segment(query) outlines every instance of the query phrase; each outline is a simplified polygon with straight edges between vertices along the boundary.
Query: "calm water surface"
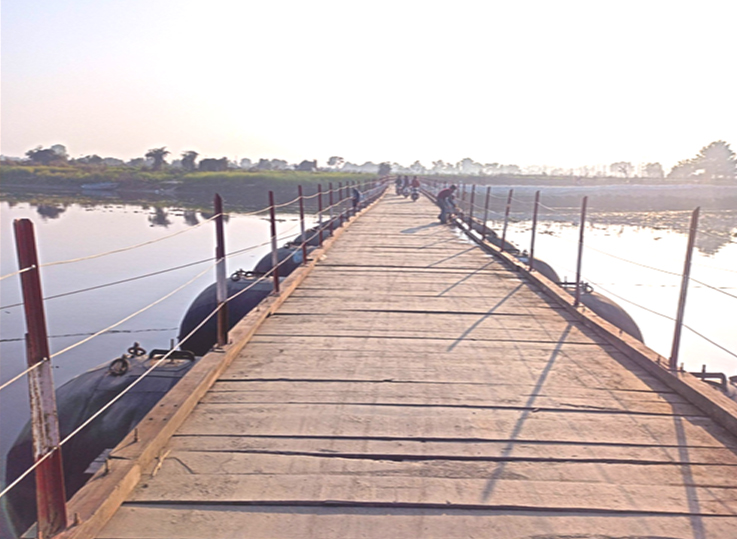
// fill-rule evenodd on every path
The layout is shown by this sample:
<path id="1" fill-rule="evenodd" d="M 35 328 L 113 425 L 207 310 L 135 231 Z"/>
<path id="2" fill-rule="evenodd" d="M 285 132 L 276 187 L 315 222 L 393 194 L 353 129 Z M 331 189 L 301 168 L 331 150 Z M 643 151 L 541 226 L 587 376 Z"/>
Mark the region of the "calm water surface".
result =
<path id="1" fill-rule="evenodd" d="M 29 218 L 34 221 L 41 264 L 78 258 L 142 243 L 183 231 L 180 235 L 130 251 L 75 263 L 43 268 L 41 274 L 44 297 L 104 284 L 213 257 L 215 252 L 213 223 L 193 228 L 193 224 L 206 220 L 201 213 L 173 209 L 161 210 L 124 205 L 69 206 L 61 213 L 23 203 L 12 206 L 1 201 L 1 274 L 5 275 L 18 270 L 12 224 L 14 219 Z M 212 261 L 135 281 L 48 301 L 45 305 L 52 354 L 82 340 L 86 335 L 107 327 L 164 296 L 204 271 L 203 275 L 178 293 L 113 330 L 54 359 L 54 382 L 58 386 L 82 372 L 121 355 L 137 340 L 145 349 L 166 348 L 177 335 L 179 323 L 193 299 L 216 278 Z M 22 307 L 11 307 L 22 299 L 18 276 L 0 281 L 0 384 L 26 369 L 23 338 L 25 327 Z M 29 416 L 27 380 L 22 378 L 0 392 L 0 457 L 4 482 L 4 457 Z M 229 252 L 269 242 L 269 222 L 262 216 L 231 214 L 226 224 L 226 247 Z M 265 245 L 228 259 L 228 274 L 240 268 L 250 270 L 271 248 Z M 283 212 L 279 217 L 277 233 L 282 244 L 299 233 L 298 215 Z M 310 216 L 307 227 L 315 221 Z"/>
<path id="2" fill-rule="evenodd" d="M 199 213 L 174 209 L 158 210 L 129 205 L 69 206 L 62 212 L 21 203 L 12 206 L 3 201 L 0 209 L 2 241 L 1 274 L 17 271 L 11 221 L 25 217 L 35 221 L 41 263 L 78 258 L 145 242 L 181 231 L 188 232 L 135 250 L 81 262 L 44 268 L 41 272 L 45 297 L 99 285 L 208 258 L 214 255 L 214 225 L 192 226 L 206 217 Z M 586 230 L 583 277 L 600 292 L 621 304 L 637 322 L 648 345 L 666 358 L 670 353 L 674 323 L 658 314 L 675 316 L 681 277 L 649 268 L 657 268 L 680 275 L 683 267 L 689 213 L 673 215 L 636 214 L 597 216 Z M 147 349 L 167 347 L 176 336 L 179 322 L 194 297 L 215 279 L 211 261 L 161 275 L 45 302 L 52 354 L 148 305 L 204 271 L 204 275 L 170 298 L 116 328 L 115 332 L 103 335 L 55 359 L 54 377 L 57 387 L 83 371 L 121 355 L 135 340 Z M 723 291 L 715 291 L 694 282 L 690 284 L 685 323 L 731 351 L 737 351 L 737 334 L 734 313 L 737 301 L 737 212 L 717 215 L 721 226 L 718 230 L 705 229 L 694 258 L 692 277 Z M 25 369 L 23 309 L 10 306 L 20 301 L 19 278 L 10 278 L 0 282 L 0 383 Z M 579 229 L 574 219 L 541 219 L 535 255 L 553 266 L 562 279 L 574 280 Z M 3 458 L 29 414 L 26 382 L 23 378 L 0 393 L 0 454 Z M 688 370 L 700 370 L 701 366 L 730 375 L 737 375 L 737 359 L 685 329 L 680 357 Z M 231 214 L 225 228 L 228 253 L 269 241 L 268 221 L 262 216 Z M 228 273 L 240 268 L 250 270 L 270 249 L 263 245 L 229 260 Z M 523 249 L 530 246 L 530 222 L 522 217 L 509 228 L 508 238 Z M 299 233 L 297 215 L 283 214 L 279 223 L 279 236 L 293 236 Z M 682 224 L 663 227 L 664 219 Z M 499 221 L 491 223 L 499 231 Z"/>

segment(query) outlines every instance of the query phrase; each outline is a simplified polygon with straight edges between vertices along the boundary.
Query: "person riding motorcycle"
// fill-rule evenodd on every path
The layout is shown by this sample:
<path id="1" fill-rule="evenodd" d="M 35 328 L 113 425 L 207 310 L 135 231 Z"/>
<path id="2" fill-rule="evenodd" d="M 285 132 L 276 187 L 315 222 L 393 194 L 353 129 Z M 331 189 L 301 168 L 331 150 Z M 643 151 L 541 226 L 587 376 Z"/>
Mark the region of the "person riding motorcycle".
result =
<path id="1" fill-rule="evenodd" d="M 412 201 L 414 202 L 415 201 L 419 198 L 419 194 L 420 182 L 417 177 L 418 176 L 414 176 L 410 184 L 411 196 Z"/>

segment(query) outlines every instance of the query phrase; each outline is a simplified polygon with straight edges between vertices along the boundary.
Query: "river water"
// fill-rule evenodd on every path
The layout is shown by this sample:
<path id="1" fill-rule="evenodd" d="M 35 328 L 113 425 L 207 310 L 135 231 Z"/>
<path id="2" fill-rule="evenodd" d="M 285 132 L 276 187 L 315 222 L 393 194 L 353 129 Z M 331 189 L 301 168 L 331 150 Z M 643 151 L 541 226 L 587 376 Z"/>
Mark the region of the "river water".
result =
<path id="1" fill-rule="evenodd" d="M 42 269 L 43 293 L 47 297 L 105 284 L 206 259 L 214 256 L 214 226 L 210 223 L 195 227 L 208 217 L 199 211 L 113 203 L 52 205 L 0 202 L 1 275 L 7 275 L 17 270 L 12 220 L 25 217 L 34 221 L 41 263 L 75 259 L 180 234 L 130 251 Z M 675 315 L 686 247 L 689 212 L 682 209 L 651 211 L 607 211 L 592 212 L 585 230 L 584 280 L 625 308 L 639 325 L 647 345 L 666 358 L 670 355 Z M 138 280 L 47 301 L 45 307 L 52 355 L 146 306 L 191 280 L 195 281 L 152 308 L 128 320 L 111 331 L 54 359 L 54 377 L 57 387 L 82 372 L 118 356 L 136 341 L 146 349 L 167 347 L 176 336 L 184 312 L 197 294 L 214 280 L 212 261 Z M 737 211 L 718 207 L 704 210 L 693 264 L 692 279 L 687 302 L 685 323 L 721 347 L 737 353 L 737 333 L 733 313 L 737 305 Z M 577 208 L 570 205 L 558 208 L 548 207 L 539 220 L 535 256 L 551 264 L 561 277 L 574 280 L 579 233 Z M 23 310 L 15 305 L 21 298 L 18 276 L 0 281 L 0 384 L 25 369 Z M 269 223 L 265 216 L 231 213 L 226 224 L 227 252 L 253 248 L 228 260 L 228 274 L 240 268 L 250 270 L 268 251 Z M 4 475 L 4 457 L 29 415 L 26 378 L 0 391 L 0 458 Z M 688 370 L 700 370 L 705 363 L 708 370 L 737 375 L 737 358 L 689 330 L 684 330 L 680 358 Z M 530 247 L 530 212 L 514 212 L 507 238 L 524 250 Z M 278 230 L 281 244 L 299 232 L 297 214 L 284 212 L 279 215 Z M 501 234 L 500 213 L 492 211 L 489 224 Z"/>

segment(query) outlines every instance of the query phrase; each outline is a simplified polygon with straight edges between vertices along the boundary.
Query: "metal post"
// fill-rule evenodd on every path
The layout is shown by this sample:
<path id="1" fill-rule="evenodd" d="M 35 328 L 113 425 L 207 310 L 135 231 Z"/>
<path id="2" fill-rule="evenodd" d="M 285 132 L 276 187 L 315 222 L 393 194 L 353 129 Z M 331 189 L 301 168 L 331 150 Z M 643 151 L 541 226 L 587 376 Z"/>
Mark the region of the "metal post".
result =
<path id="1" fill-rule="evenodd" d="M 506 234 L 508 226 L 509 217 L 513 195 L 513 189 L 510 189 L 506 205 L 505 214 L 501 244 L 501 249 L 502 253 L 505 249 L 506 239 Z"/>
<path id="2" fill-rule="evenodd" d="M 279 270 L 278 266 L 279 262 L 278 257 L 276 221 L 274 197 L 273 191 L 269 191 L 269 202 L 270 210 L 271 232 L 272 259 L 273 279 L 273 289 L 274 293 L 279 293 Z"/>
<path id="3" fill-rule="evenodd" d="M 31 410 L 34 458 L 36 462 L 50 454 L 35 470 L 38 531 L 38 537 L 52 537 L 67 527 L 66 501 L 58 418 L 46 326 L 33 223 L 27 219 L 17 219 L 14 223 L 19 268 L 24 271 L 21 275 L 21 281 L 27 332 L 27 367 L 38 366 L 29 373 L 29 386 Z"/>
<path id="4" fill-rule="evenodd" d="M 343 189 L 342 182 L 338 182 L 338 196 L 339 218 L 338 216 L 339 222 L 339 226 L 342 226 L 344 221 L 344 206 L 343 201 L 344 203 Z"/>
<path id="5" fill-rule="evenodd" d="M 472 187 L 470 199 L 469 217 L 468 220 L 469 229 L 472 231 L 473 229 L 473 217 L 475 197 L 475 184 L 473 184 Z"/>
<path id="6" fill-rule="evenodd" d="M 692 212 L 687 250 L 682 279 L 674 336 L 671 354 L 668 367 L 672 370 L 676 370 L 678 361 L 680 343 L 688 285 L 690 277 L 691 262 L 697 229 L 700 207 L 698 207 Z"/>
<path id="7" fill-rule="evenodd" d="M 301 184 L 298 187 L 299 202 L 300 216 L 300 226 L 302 241 L 302 246 L 301 244 L 302 252 L 303 264 L 307 264 L 307 241 L 305 223 L 304 203 L 303 194 L 303 190 Z"/>
<path id="8" fill-rule="evenodd" d="M 485 203 L 484 218 L 484 225 L 482 235 L 482 241 L 486 239 L 488 232 L 488 228 L 487 224 L 488 220 L 488 216 L 490 200 L 491 186 L 487 186 L 486 193 Z"/>
<path id="9" fill-rule="evenodd" d="M 329 221 L 330 226 L 331 234 L 334 229 L 333 214 L 333 206 L 334 202 L 333 197 L 333 189 L 332 182 L 330 182 L 329 185 L 329 209 L 330 223 Z"/>
<path id="10" fill-rule="evenodd" d="M 584 241 L 584 236 L 587 201 L 588 197 L 583 197 L 581 215 L 578 254 L 576 276 L 576 282 L 574 306 L 576 307 L 580 304 L 581 288 L 581 274 L 582 260 Z"/>
<path id="11" fill-rule="evenodd" d="M 322 216 L 323 208 L 323 204 L 322 191 L 321 184 L 318 184 L 318 229 L 319 247 L 322 247 L 323 243 L 323 225 L 322 227 L 323 219 L 323 214 Z"/>
<path id="12" fill-rule="evenodd" d="M 218 307 L 217 320 L 217 343 L 218 347 L 222 347 L 226 345 L 228 341 L 228 310 L 227 301 L 228 297 L 227 288 L 227 281 L 225 249 L 223 209 L 222 199 L 218 193 L 214 198 L 214 209 L 216 216 L 215 222 L 216 228 L 216 291 Z"/>
<path id="13" fill-rule="evenodd" d="M 529 258 L 529 270 L 532 271 L 533 270 L 534 256 L 534 252 L 536 233 L 536 229 L 538 216 L 538 212 L 540 196 L 540 191 L 537 191 L 535 195 L 532 226 L 531 239 Z"/>

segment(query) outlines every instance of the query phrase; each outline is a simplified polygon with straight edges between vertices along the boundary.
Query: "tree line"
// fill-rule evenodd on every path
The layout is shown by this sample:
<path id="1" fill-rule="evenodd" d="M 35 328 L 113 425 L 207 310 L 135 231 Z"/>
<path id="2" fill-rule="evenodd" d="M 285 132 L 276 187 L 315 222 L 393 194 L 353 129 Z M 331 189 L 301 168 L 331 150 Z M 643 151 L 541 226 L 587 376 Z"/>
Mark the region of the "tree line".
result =
<path id="1" fill-rule="evenodd" d="M 502 175 L 607 176 L 606 172 L 589 167 L 578 169 L 556 169 L 548 170 L 542 167 L 529 167 L 525 170 L 514 164 L 480 163 L 468 158 L 452 163 L 441 160 L 433 161 L 431 167 L 426 167 L 418 161 L 409 166 L 387 162 L 379 163 L 367 162 L 361 165 L 349 162 L 339 156 L 330 156 L 325 167 L 319 168 L 316 160 L 306 160 L 293 164 L 281 159 L 260 159 L 254 162 L 247 158 L 234 162 L 225 157 L 219 158 L 203 158 L 198 161 L 200 154 L 195 151 L 185 151 L 170 163 L 166 159 L 173 154 L 164 147 L 149 149 L 143 157 L 125 161 L 115 158 L 90 155 L 70 160 L 64 145 L 57 144 L 47 148 L 38 147 L 25 153 L 28 164 L 51 166 L 62 165 L 124 166 L 157 171 L 168 169 L 178 169 L 188 172 L 201 171 L 218 172 L 233 169 L 256 171 L 280 170 L 360 172 L 383 175 L 392 173 L 409 174 L 450 174 L 487 176 Z M 656 162 L 641 165 L 638 171 L 631 162 L 621 161 L 609 165 L 609 174 L 625 178 L 638 177 L 700 180 L 704 181 L 721 180 L 734 180 L 737 176 L 737 158 L 727 142 L 718 140 L 702 148 L 694 157 L 680 161 L 666 174 L 661 164 Z"/>

